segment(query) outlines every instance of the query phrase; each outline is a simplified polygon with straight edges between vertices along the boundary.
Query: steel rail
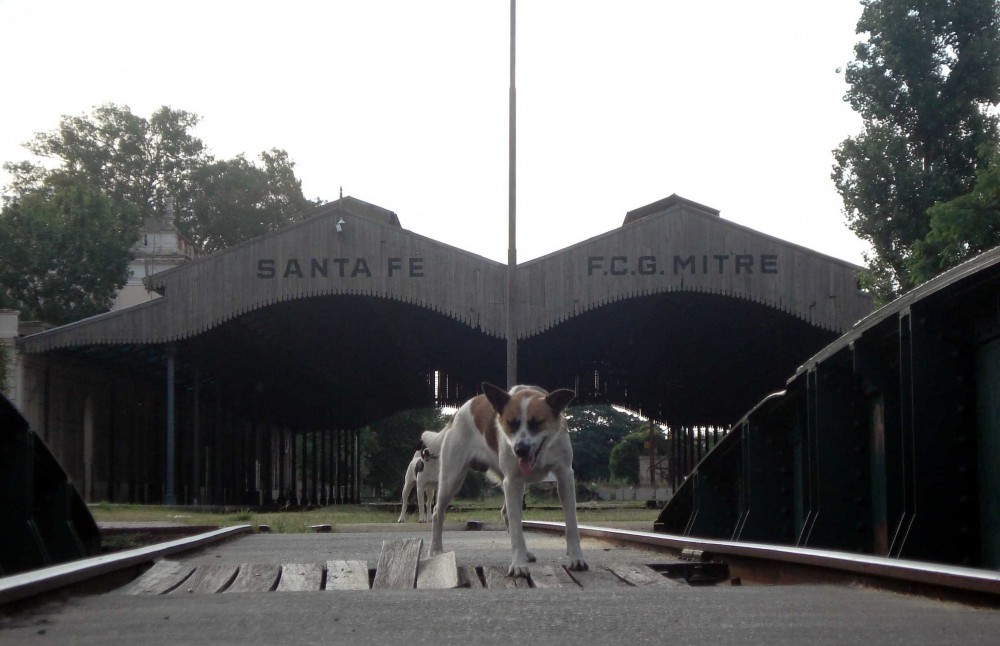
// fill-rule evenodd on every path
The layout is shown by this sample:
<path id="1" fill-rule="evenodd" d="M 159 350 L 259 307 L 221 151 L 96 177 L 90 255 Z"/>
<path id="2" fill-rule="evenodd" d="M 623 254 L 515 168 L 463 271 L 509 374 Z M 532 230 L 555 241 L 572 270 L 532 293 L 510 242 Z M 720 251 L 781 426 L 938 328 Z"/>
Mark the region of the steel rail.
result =
<path id="1" fill-rule="evenodd" d="M 175 553 L 188 551 L 231 538 L 252 531 L 252 525 L 239 525 L 153 545 L 46 567 L 0 578 L 0 605 L 38 595 L 158 559 Z"/>
<path id="2" fill-rule="evenodd" d="M 798 565 L 845 573 L 938 587 L 959 591 L 1000 596 L 1000 572 L 973 568 L 817 549 L 792 547 L 768 544 L 714 540 L 683 536 L 580 525 L 580 535 L 676 551 L 695 550 L 716 555 Z M 524 521 L 523 528 L 540 531 L 565 532 L 564 522 Z"/>

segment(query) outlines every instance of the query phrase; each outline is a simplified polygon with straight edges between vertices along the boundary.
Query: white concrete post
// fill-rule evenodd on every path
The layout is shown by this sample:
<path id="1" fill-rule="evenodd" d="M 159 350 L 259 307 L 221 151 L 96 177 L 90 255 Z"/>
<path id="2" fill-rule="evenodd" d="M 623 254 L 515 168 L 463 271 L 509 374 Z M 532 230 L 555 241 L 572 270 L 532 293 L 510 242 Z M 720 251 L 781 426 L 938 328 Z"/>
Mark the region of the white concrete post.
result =
<path id="1" fill-rule="evenodd" d="M 18 357 L 16 351 L 16 339 L 18 335 L 19 319 L 20 311 L 11 309 L 0 309 L 0 344 L 5 360 L 6 374 L 0 375 L 0 382 L 4 385 L 3 393 L 19 411 L 21 407 L 20 396 L 20 374 Z"/>

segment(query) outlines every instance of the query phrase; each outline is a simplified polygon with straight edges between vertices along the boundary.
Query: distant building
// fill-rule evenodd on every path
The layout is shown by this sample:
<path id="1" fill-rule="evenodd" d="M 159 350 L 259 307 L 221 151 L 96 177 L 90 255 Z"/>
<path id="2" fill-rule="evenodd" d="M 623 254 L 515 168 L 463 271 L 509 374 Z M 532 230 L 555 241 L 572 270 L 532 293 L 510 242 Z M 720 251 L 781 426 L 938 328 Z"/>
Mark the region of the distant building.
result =
<path id="1" fill-rule="evenodd" d="M 118 310 L 159 298 L 159 294 L 146 288 L 142 280 L 151 275 L 183 264 L 199 256 L 197 249 L 174 225 L 173 198 L 168 198 L 163 218 L 146 218 L 140 237 L 133 248 L 134 256 L 129 266 L 129 279 L 117 295 L 111 310 Z"/>

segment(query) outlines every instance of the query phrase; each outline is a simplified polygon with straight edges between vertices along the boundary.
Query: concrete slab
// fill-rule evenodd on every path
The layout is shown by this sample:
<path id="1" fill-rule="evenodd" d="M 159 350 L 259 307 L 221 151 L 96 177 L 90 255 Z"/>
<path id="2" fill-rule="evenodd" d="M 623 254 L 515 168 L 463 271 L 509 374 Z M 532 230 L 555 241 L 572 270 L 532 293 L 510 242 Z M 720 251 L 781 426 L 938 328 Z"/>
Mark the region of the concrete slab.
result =
<path id="1" fill-rule="evenodd" d="M 771 587 L 692 587 L 676 585 L 592 590 L 580 589 L 306 592 L 291 594 L 261 593 L 143 597 L 105 595 L 74 598 L 0 621 L 0 644 L 65 643 L 100 646 L 141 644 L 148 646 L 239 644 L 347 644 L 361 646 L 540 643 L 555 646 L 680 643 L 801 645 L 884 644 L 995 644 L 1000 630 L 1000 613 L 858 588 L 821 586 Z"/>

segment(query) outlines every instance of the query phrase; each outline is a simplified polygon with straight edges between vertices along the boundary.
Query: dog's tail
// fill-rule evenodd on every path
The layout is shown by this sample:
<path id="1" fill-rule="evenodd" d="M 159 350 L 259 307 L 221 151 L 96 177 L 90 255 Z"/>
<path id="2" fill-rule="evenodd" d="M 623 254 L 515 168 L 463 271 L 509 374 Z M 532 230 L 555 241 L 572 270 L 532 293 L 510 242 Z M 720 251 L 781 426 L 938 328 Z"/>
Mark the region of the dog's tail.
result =
<path id="1" fill-rule="evenodd" d="M 440 455 L 440 450 L 446 433 L 451 426 L 451 421 L 440 431 L 425 430 L 421 435 L 421 439 L 423 446 L 429 450 L 432 455 L 436 457 Z"/>

